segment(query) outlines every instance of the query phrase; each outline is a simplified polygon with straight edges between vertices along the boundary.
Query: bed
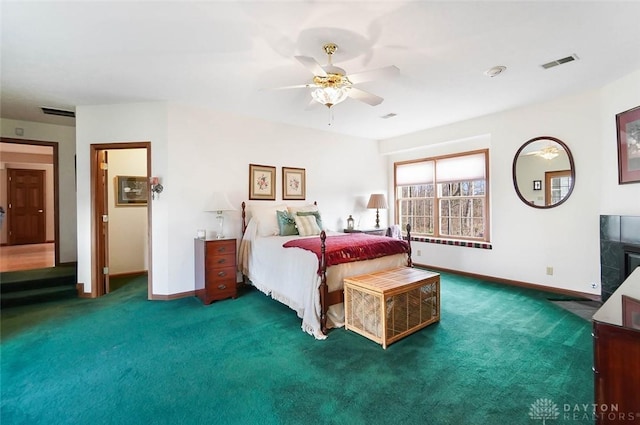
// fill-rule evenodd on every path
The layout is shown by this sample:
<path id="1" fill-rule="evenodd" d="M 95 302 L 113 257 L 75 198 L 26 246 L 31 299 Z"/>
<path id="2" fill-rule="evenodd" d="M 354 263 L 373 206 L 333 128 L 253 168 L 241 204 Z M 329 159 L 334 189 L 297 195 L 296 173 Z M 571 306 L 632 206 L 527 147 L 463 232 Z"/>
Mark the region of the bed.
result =
<path id="1" fill-rule="evenodd" d="M 242 224 L 243 236 L 239 247 L 238 268 L 246 281 L 265 294 L 293 309 L 302 320 L 302 329 L 317 339 L 325 339 L 329 329 L 344 326 L 343 278 L 398 267 L 411 266 L 410 226 L 407 230 L 407 240 L 361 234 L 347 234 L 322 230 L 321 216 L 316 204 L 299 207 L 293 207 L 282 204 L 265 206 L 250 206 L 250 218 L 244 201 L 242 207 Z M 309 231 L 306 226 L 314 224 L 318 226 Z"/>

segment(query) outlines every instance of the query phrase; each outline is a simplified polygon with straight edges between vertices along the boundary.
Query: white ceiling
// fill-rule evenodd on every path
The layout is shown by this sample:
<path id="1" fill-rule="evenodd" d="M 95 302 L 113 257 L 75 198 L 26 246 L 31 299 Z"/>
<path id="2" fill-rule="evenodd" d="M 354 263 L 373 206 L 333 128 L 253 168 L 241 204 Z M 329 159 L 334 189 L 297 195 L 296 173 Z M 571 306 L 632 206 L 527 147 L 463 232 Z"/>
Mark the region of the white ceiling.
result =
<path id="1" fill-rule="evenodd" d="M 40 105 L 72 110 L 79 105 L 159 101 L 184 102 L 283 123 L 375 139 L 383 139 L 602 86 L 640 68 L 640 2 L 588 1 L 434 2 L 276 1 L 130 1 L 13 2 L 1 1 L 1 117 L 73 125 L 74 119 L 42 115 Z M 269 90 L 278 87 L 311 82 L 312 74 L 292 56 L 313 56 L 324 66 L 326 57 L 321 46 L 328 41 L 339 45 L 333 62 L 351 73 L 393 65 L 401 69 L 398 78 L 363 83 L 357 86 L 385 98 L 383 103 L 375 107 L 350 99 L 334 107 L 332 125 L 329 112 L 324 106 L 309 107 L 309 89 Z M 540 64 L 575 54 L 581 59 L 545 71 Z M 489 79 L 483 72 L 498 64 L 508 68 L 502 75 Z M 398 114 L 395 118 L 381 119 L 388 113 Z"/>

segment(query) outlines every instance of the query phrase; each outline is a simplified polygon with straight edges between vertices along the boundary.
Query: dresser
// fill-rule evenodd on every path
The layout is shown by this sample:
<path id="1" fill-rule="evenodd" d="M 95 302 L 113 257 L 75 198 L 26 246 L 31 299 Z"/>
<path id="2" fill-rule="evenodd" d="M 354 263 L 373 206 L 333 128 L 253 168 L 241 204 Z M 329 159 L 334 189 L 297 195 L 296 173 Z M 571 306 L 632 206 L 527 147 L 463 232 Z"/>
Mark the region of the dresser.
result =
<path id="1" fill-rule="evenodd" d="M 640 308 L 630 309 L 624 305 L 623 295 L 640 301 L 640 267 L 638 267 L 608 299 L 593 317 L 594 376 L 595 392 L 595 421 L 597 425 L 612 424 L 640 424 L 640 320 L 627 324 L 624 318 L 634 314 L 640 317 Z"/>
<path id="2" fill-rule="evenodd" d="M 209 240 L 195 239 L 195 288 L 196 296 L 200 298 L 204 304 L 209 304 L 213 301 L 237 297 L 236 268 L 236 239 L 221 239 Z"/>

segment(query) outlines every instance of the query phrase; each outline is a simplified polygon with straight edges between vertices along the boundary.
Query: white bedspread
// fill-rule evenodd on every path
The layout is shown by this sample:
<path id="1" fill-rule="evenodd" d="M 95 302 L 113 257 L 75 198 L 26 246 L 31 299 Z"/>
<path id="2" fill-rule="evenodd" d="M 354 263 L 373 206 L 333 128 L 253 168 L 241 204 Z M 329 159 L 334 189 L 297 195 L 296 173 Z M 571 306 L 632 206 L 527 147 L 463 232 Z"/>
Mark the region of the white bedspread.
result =
<path id="1" fill-rule="evenodd" d="M 250 221 L 240 245 L 238 264 L 243 274 L 248 277 L 256 288 L 293 309 L 302 320 L 302 329 L 319 340 L 327 337 L 321 332 L 320 317 L 321 311 L 319 289 L 321 278 L 317 273 L 318 267 L 318 259 L 314 253 L 298 248 L 283 248 L 283 244 L 289 240 L 299 238 L 301 236 L 275 236 L 261 237 L 257 235 L 255 222 Z M 398 254 L 386 257 L 337 265 L 327 268 L 327 282 L 329 291 L 343 288 L 343 278 L 407 265 L 407 254 Z M 343 303 L 329 307 L 327 327 L 344 327 L 344 308 Z"/>

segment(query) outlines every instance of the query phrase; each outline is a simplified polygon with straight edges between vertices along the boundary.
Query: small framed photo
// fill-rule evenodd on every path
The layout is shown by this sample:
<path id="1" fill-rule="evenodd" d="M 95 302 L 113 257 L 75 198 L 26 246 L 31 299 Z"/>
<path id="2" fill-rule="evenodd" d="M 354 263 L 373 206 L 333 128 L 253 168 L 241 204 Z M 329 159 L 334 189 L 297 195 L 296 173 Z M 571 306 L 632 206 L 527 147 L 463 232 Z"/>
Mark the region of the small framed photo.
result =
<path id="1" fill-rule="evenodd" d="M 275 200 L 275 182 L 276 168 L 273 166 L 258 165 L 254 164 L 249 164 L 249 200 Z"/>
<path id="2" fill-rule="evenodd" d="M 620 113 L 616 115 L 617 140 L 618 158 L 619 184 L 634 183 L 640 183 L 640 106 L 634 108 Z"/>
<path id="3" fill-rule="evenodd" d="M 147 177 L 141 176 L 116 176 L 115 180 L 116 184 L 116 199 L 115 206 L 146 206 L 148 201 L 148 184 Z"/>
<path id="4" fill-rule="evenodd" d="M 631 297 L 626 295 L 622 295 L 622 304 L 623 326 L 628 327 L 634 329 L 640 330 L 640 300 Z"/>
<path id="5" fill-rule="evenodd" d="M 542 181 L 540 180 L 534 180 L 533 183 L 533 190 L 541 190 L 542 188 Z"/>
<path id="6" fill-rule="evenodd" d="M 297 168 L 283 167 L 282 170 L 282 192 L 282 200 L 305 200 L 306 196 L 306 175 L 305 169 Z"/>

